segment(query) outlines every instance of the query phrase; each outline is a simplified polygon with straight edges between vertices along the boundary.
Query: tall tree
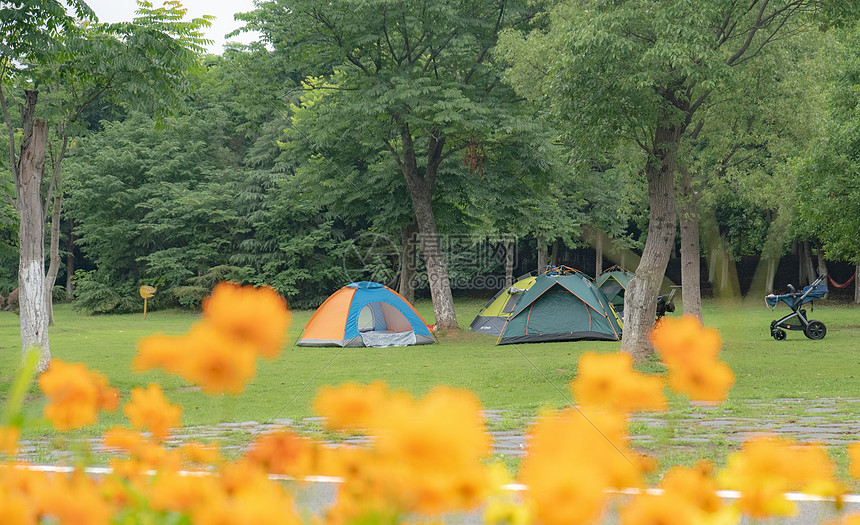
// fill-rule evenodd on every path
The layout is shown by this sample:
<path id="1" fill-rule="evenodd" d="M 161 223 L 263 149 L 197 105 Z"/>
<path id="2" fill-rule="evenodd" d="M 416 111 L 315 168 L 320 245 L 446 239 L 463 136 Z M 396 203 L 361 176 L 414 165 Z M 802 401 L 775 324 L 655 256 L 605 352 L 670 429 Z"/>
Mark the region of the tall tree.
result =
<path id="1" fill-rule="evenodd" d="M 735 70 L 754 60 L 774 41 L 794 34 L 809 24 L 811 15 L 824 7 L 855 9 L 843 1 L 791 0 L 753 0 L 743 3 L 732 0 L 672 0 L 660 2 L 649 0 L 597 3 L 586 0 L 569 0 L 550 10 L 548 28 L 525 35 L 511 35 L 502 45 L 515 65 L 508 77 L 525 94 L 544 103 L 566 128 L 568 137 L 581 157 L 592 158 L 620 140 L 637 144 L 647 156 L 643 172 L 648 183 L 650 211 L 647 236 L 642 258 L 625 296 L 625 317 L 622 349 L 641 359 L 653 353 L 647 335 L 653 325 L 657 296 L 675 239 L 676 223 L 675 176 L 678 169 L 678 155 L 693 129 L 694 119 L 702 108 L 734 85 L 730 82 Z"/>
<path id="2" fill-rule="evenodd" d="M 57 0 L 39 0 L 31 2 L 0 1 L 0 38 L 3 45 L 0 54 L 0 103 L 9 138 L 9 156 L 16 184 L 15 205 L 20 217 L 19 287 L 22 347 L 24 352 L 34 347 L 40 347 L 39 370 L 46 369 L 50 361 L 48 333 L 52 282 L 57 272 L 60 200 L 54 196 L 68 139 L 69 127 L 89 104 L 104 93 L 121 87 L 132 96 L 125 99 L 158 111 L 165 110 L 173 92 L 181 92 L 185 85 L 181 72 L 193 63 L 204 42 L 198 28 L 209 23 L 206 19 L 183 21 L 185 11 L 178 2 L 167 2 L 163 8 L 153 8 L 149 2 L 139 2 L 138 16 L 132 23 L 98 24 L 91 9 L 81 0 L 70 0 L 71 14 Z M 53 162 L 50 176 L 44 181 L 45 153 L 48 126 L 45 118 L 37 118 L 38 93 L 49 87 L 64 92 L 57 100 L 57 112 L 44 115 L 55 122 L 62 144 Z M 20 152 L 15 148 L 15 125 L 8 109 L 5 85 L 24 92 L 19 128 L 24 130 Z M 50 204 L 54 206 L 52 225 L 52 263 L 46 283 L 44 264 L 44 226 Z"/>
<path id="3" fill-rule="evenodd" d="M 514 0 L 427 0 L 411 2 L 392 2 L 388 0 L 346 0 L 333 3 L 325 0 L 277 0 L 261 3 L 255 11 L 245 16 L 249 28 L 259 31 L 276 52 L 289 56 L 298 70 L 311 70 L 321 64 L 331 64 L 335 71 L 324 104 L 342 115 L 342 120 L 352 124 L 351 133 L 340 140 L 372 137 L 394 160 L 406 184 L 418 226 L 427 269 L 437 326 L 441 329 L 458 329 L 446 264 L 432 199 L 443 164 L 458 160 L 455 154 L 477 144 L 487 147 L 510 130 L 517 110 L 507 87 L 500 85 L 492 51 L 501 30 L 521 26 L 533 16 L 535 7 L 529 2 Z"/>

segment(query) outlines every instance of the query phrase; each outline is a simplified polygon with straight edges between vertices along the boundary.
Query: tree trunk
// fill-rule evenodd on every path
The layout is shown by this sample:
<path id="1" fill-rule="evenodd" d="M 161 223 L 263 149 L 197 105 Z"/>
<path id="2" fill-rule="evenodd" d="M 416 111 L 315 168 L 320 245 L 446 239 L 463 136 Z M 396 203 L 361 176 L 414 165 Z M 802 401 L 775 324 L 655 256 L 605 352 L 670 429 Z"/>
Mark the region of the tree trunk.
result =
<path id="1" fill-rule="evenodd" d="M 440 239 L 436 226 L 429 188 L 419 182 L 410 192 L 421 239 L 421 244 L 426 266 L 432 300 L 434 307 L 436 329 L 445 330 L 459 329 L 454 307 L 449 277 Z"/>
<path id="2" fill-rule="evenodd" d="M 860 304 L 860 263 L 855 268 L 855 303 Z"/>
<path id="3" fill-rule="evenodd" d="M 514 244 L 512 238 L 506 237 L 504 241 L 505 257 L 505 287 L 510 288 L 513 284 L 513 273 L 515 260 L 514 255 Z"/>
<path id="4" fill-rule="evenodd" d="M 765 293 L 769 294 L 773 293 L 774 289 L 774 284 L 776 271 L 778 263 L 778 260 L 774 258 L 769 258 L 767 261 L 767 272 L 765 286 Z"/>
<path id="5" fill-rule="evenodd" d="M 398 291 L 408 302 L 414 303 L 414 288 L 416 260 L 416 237 L 418 230 L 417 224 L 414 219 L 413 222 L 401 230 L 401 241 L 402 251 L 400 281 Z"/>
<path id="6" fill-rule="evenodd" d="M 804 275 L 804 279 L 803 286 L 810 284 L 816 279 L 815 271 L 812 260 L 811 249 L 808 241 L 803 241 L 803 257 L 801 261 L 801 269 Z"/>
<path id="7" fill-rule="evenodd" d="M 656 302 L 675 239 L 676 217 L 674 174 L 676 167 L 675 156 L 679 145 L 682 129 L 671 123 L 668 115 L 662 115 L 654 139 L 654 154 L 649 159 L 645 169 L 648 185 L 650 210 L 647 238 L 639 264 L 625 294 L 624 321 L 621 349 L 631 354 L 635 360 L 640 361 L 652 355 L 654 351 L 647 336 L 655 324 Z"/>
<path id="8" fill-rule="evenodd" d="M 819 254 L 817 258 L 817 276 L 824 275 L 828 274 L 828 270 L 826 262 L 823 255 Z"/>
<path id="9" fill-rule="evenodd" d="M 67 249 L 66 276 L 66 291 L 70 299 L 74 299 L 74 282 L 75 260 L 74 252 L 76 244 L 76 237 L 73 230 L 74 225 L 70 220 L 70 230 Z"/>
<path id="10" fill-rule="evenodd" d="M 442 160 L 442 152 L 445 140 L 432 135 L 429 140 L 427 160 L 424 176 L 419 176 L 414 146 L 408 124 L 401 122 L 402 159 L 395 151 L 395 159 L 404 174 L 409 191 L 421 240 L 421 246 L 425 261 L 435 317 L 435 324 L 438 330 L 458 330 L 460 326 L 457 322 L 447 267 L 433 212 L 432 201 L 433 188 L 438 168 Z"/>
<path id="11" fill-rule="evenodd" d="M 32 112 L 25 109 L 23 113 L 30 116 L 24 119 L 25 136 L 22 141 L 16 206 L 20 215 L 19 238 L 19 283 L 20 329 L 23 355 L 37 347 L 40 353 L 38 368 L 40 372 L 46 370 L 50 363 L 50 350 L 48 336 L 48 314 L 46 310 L 44 261 L 44 221 L 41 199 L 41 186 L 45 160 L 45 151 L 48 131 L 46 121 L 39 119 L 32 119 Z M 27 108 L 35 109 L 37 92 L 27 91 Z"/>
<path id="12" fill-rule="evenodd" d="M 539 275 L 546 271 L 547 267 L 547 248 L 546 241 L 542 234 L 538 231 L 537 238 L 537 268 Z"/>
<path id="13" fill-rule="evenodd" d="M 688 167 L 684 166 L 680 168 L 681 178 L 681 193 L 682 197 L 679 217 L 681 240 L 681 277 L 683 310 L 685 315 L 692 315 L 702 320 L 700 260 L 700 236 L 696 201 L 692 188 L 692 179 Z"/>
<path id="14" fill-rule="evenodd" d="M 559 263 L 558 251 L 559 245 L 559 240 L 557 237 L 552 244 L 552 248 L 550 260 L 552 265 L 557 266 Z"/>
<path id="15" fill-rule="evenodd" d="M 603 270 L 603 248 L 602 243 L 603 239 L 601 234 L 599 232 L 596 236 L 595 251 L 595 277 L 599 276 Z"/>
<path id="16" fill-rule="evenodd" d="M 62 198 L 58 191 L 53 200 L 53 207 L 50 232 L 50 244 L 49 267 L 45 279 L 46 305 L 46 309 L 49 325 L 53 325 L 53 308 L 52 293 L 53 289 L 59 269 L 59 248 L 60 226 L 60 221 Z"/>

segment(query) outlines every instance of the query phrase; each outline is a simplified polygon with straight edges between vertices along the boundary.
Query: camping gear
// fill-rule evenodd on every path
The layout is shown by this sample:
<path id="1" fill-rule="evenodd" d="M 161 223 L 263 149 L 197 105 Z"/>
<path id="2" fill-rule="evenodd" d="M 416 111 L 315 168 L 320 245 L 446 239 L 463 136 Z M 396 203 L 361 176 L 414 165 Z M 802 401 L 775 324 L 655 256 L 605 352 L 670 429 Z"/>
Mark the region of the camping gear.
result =
<path id="1" fill-rule="evenodd" d="M 437 342 L 428 327 L 412 305 L 397 293 L 380 283 L 362 281 L 349 284 L 332 294 L 316 311 L 306 325 L 301 339 L 297 342 L 297 346 L 381 347 L 429 344 Z"/>
<path id="2" fill-rule="evenodd" d="M 586 339 L 607 340 L 620 340 L 621 328 L 613 308 L 606 296 L 585 274 L 562 266 L 544 275 L 537 276 L 531 287 L 521 295 L 503 328 L 498 340 L 497 345 L 532 342 L 563 341 Z"/>
<path id="3" fill-rule="evenodd" d="M 606 296 L 619 316 L 623 318 L 624 298 L 629 281 L 633 278 L 635 274 L 626 269 L 619 266 L 614 266 L 598 275 L 595 279 L 595 283 Z"/>
<path id="4" fill-rule="evenodd" d="M 659 321 L 667 312 L 670 313 L 675 312 L 675 305 L 673 300 L 676 290 L 681 287 L 674 284 L 671 288 L 670 293 L 666 295 L 662 295 L 658 296 L 656 310 L 656 320 Z"/>
<path id="5" fill-rule="evenodd" d="M 789 293 L 780 295 L 770 294 L 765 297 L 766 304 L 772 309 L 782 302 L 792 309 L 792 313 L 780 319 L 771 322 L 771 335 L 775 340 L 780 341 L 786 338 L 785 330 L 802 330 L 808 339 L 817 340 L 823 339 L 826 334 L 826 326 L 822 321 L 808 319 L 806 310 L 800 307 L 807 303 L 811 303 L 816 299 L 824 297 L 829 291 L 825 282 L 826 274 L 822 274 L 815 281 L 798 292 L 793 285 L 789 284 Z M 790 321 L 796 317 L 798 322 Z"/>
<path id="6" fill-rule="evenodd" d="M 519 277 L 511 287 L 501 289 L 480 311 L 470 325 L 470 331 L 499 336 L 508 318 L 513 311 L 519 298 L 534 284 L 536 276 L 530 273 Z"/>

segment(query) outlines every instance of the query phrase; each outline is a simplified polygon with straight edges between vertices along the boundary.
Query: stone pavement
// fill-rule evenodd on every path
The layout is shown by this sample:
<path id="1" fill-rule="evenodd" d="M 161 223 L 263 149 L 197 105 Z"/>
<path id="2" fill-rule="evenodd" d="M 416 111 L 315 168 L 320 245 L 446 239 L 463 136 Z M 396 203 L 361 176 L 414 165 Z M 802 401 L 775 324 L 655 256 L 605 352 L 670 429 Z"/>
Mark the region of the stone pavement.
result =
<path id="1" fill-rule="evenodd" d="M 694 405 L 683 411 L 666 414 L 643 414 L 632 417 L 630 428 L 633 446 L 647 449 L 659 444 L 666 446 L 678 445 L 717 444 L 737 445 L 750 438 L 762 435 L 776 435 L 800 442 L 820 442 L 837 448 L 860 440 L 860 398 L 824 398 L 813 400 L 783 398 L 767 403 L 751 402 L 745 404 L 744 410 L 761 413 L 756 417 L 739 417 L 731 415 L 732 411 L 721 406 Z M 220 442 L 226 456 L 238 455 L 258 435 L 287 427 L 299 433 L 324 437 L 321 418 L 305 418 L 300 420 L 280 419 L 267 422 L 251 421 L 204 426 L 185 427 L 171 439 L 172 445 L 191 440 Z M 525 452 L 525 434 L 523 428 L 530 421 L 508 422 L 510 414 L 502 410 L 488 410 L 483 413 L 494 442 L 493 452 L 505 456 L 523 456 Z M 60 463 L 71 456 L 71 452 L 56 449 L 56 444 L 47 439 L 21 441 L 20 459 L 38 463 Z M 368 442 L 364 436 L 354 436 L 337 441 L 358 444 Z M 105 452 L 99 440 L 94 438 L 88 442 L 95 452 Z M 502 430 L 513 426 L 518 430 Z"/>

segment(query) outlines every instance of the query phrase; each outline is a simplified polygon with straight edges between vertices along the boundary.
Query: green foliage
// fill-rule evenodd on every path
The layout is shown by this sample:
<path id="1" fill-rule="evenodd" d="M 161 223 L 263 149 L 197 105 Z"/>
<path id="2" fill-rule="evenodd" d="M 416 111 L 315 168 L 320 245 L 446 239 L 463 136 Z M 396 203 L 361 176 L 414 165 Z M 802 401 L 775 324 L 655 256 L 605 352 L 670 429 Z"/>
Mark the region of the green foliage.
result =
<path id="1" fill-rule="evenodd" d="M 836 64 L 831 75 L 828 93 L 829 113 L 822 138 L 814 144 L 807 157 L 799 161 L 796 167 L 798 182 L 795 197 L 798 209 L 799 228 L 806 232 L 812 232 L 822 239 L 826 256 L 833 260 L 848 260 L 860 265 L 860 217 L 853 211 L 860 209 L 860 99 L 858 95 L 860 88 L 860 28 L 856 27 L 841 34 L 840 44 L 835 54 Z"/>

